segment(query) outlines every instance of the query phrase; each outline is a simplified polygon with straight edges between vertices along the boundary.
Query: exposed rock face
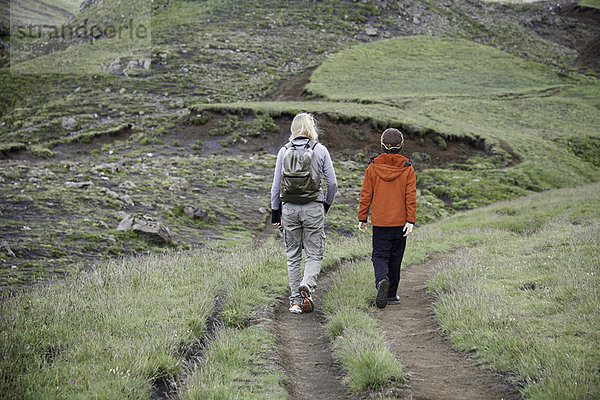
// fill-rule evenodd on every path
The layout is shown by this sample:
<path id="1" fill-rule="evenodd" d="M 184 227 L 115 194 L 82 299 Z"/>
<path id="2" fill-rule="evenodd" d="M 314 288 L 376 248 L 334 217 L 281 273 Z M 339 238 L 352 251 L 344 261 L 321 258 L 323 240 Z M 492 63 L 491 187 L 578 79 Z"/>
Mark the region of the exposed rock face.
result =
<path id="1" fill-rule="evenodd" d="M 132 215 L 128 215 L 122 220 L 117 228 L 117 230 L 125 232 L 131 230 L 137 233 L 141 237 L 151 243 L 154 243 L 160 245 L 172 245 L 173 241 L 169 229 L 160 224 L 155 218 L 147 214 L 136 214 Z"/>

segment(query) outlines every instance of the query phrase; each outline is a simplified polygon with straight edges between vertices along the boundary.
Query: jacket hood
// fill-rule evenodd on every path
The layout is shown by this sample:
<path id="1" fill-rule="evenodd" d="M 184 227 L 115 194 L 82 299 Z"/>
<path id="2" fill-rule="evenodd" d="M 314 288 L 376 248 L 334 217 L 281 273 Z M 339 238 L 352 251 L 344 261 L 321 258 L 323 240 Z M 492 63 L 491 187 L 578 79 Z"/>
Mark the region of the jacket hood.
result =
<path id="1" fill-rule="evenodd" d="M 412 166 L 408 158 L 398 154 L 383 154 L 376 157 L 372 160 L 372 167 L 377 175 L 382 179 L 386 181 L 390 181 L 395 179 L 403 173 L 408 168 Z"/>

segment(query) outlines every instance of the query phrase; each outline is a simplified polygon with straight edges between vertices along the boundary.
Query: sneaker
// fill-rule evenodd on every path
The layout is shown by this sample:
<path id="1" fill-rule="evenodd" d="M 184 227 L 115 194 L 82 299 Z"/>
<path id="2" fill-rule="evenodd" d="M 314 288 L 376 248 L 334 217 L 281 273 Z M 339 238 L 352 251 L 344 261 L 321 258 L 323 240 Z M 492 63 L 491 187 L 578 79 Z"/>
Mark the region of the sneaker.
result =
<path id="1" fill-rule="evenodd" d="M 400 304 L 400 297 L 396 295 L 395 297 L 388 297 L 387 300 L 387 305 L 395 305 Z"/>
<path id="2" fill-rule="evenodd" d="M 306 298 L 311 298 L 312 294 L 314 291 L 314 290 L 311 286 L 307 284 L 304 284 L 299 287 L 299 293 L 301 297 Z"/>
<path id="3" fill-rule="evenodd" d="M 314 311 L 314 303 L 312 299 L 312 293 L 314 290 L 308 285 L 302 285 L 299 287 L 299 291 L 301 298 L 302 296 L 302 308 L 304 313 L 309 313 L 313 311 Z"/>
<path id="4" fill-rule="evenodd" d="M 313 311 L 314 309 L 314 303 L 311 297 L 304 297 L 302 300 L 302 309 L 304 313 L 309 313 Z"/>
<path id="5" fill-rule="evenodd" d="M 385 308 L 387 304 L 387 296 L 390 284 L 388 280 L 387 279 L 383 279 L 378 283 L 377 287 L 376 304 L 377 308 Z"/>
<path id="6" fill-rule="evenodd" d="M 303 313 L 303 309 L 302 304 L 298 303 L 290 302 L 290 306 L 289 311 L 295 314 L 301 314 Z"/>

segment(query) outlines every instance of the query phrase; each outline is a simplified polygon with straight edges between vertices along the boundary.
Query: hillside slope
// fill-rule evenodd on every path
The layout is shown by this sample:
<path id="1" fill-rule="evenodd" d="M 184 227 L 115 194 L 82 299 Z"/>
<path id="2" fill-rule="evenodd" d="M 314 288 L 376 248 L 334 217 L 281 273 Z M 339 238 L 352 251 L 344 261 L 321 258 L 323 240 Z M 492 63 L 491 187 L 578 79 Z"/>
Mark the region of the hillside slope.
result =
<path id="1" fill-rule="evenodd" d="M 2 286 L 26 283 L 95 263 L 99 259 L 146 251 L 169 251 L 204 245 L 213 240 L 243 240 L 262 235 L 268 216 L 268 197 L 274 153 L 287 136 L 290 113 L 305 106 L 316 113 L 329 134 L 341 186 L 338 201 L 329 216 L 330 233 L 345 235 L 353 233 L 354 209 L 364 163 L 373 150 L 373 139 L 390 119 L 410 129 L 411 139 L 424 135 L 417 167 L 428 172 L 422 175 L 420 199 L 422 222 L 432 221 L 455 211 L 548 188 L 587 182 L 594 173 L 598 142 L 569 136 L 551 137 L 547 149 L 554 149 L 558 140 L 568 149 L 560 152 L 570 171 L 561 181 L 541 179 L 549 165 L 532 165 L 529 175 L 510 168 L 531 151 L 539 161 L 537 144 L 519 150 L 484 143 L 468 132 L 498 126 L 508 112 L 512 135 L 518 135 L 520 127 L 518 108 L 498 109 L 491 102 L 470 103 L 470 112 L 488 110 L 476 120 L 447 125 L 433 121 L 423 124 L 419 115 L 426 107 L 456 122 L 464 102 L 444 103 L 432 98 L 413 113 L 366 102 L 335 104 L 324 102 L 267 105 L 290 81 L 305 76 L 334 54 L 353 45 L 406 35 L 438 36 L 477 42 L 554 69 L 554 76 L 571 75 L 587 39 L 598 34 L 599 27 L 549 11 L 548 4 L 510 5 L 458 0 L 443 2 L 382 1 L 371 3 L 337 1 L 310 2 L 166 1 L 152 2 L 89 1 L 69 26 L 118 25 L 134 14 L 136 5 L 152 12 L 151 47 L 129 46 L 126 33 L 131 32 L 125 23 L 121 42 L 111 37 L 62 43 L 63 49 L 45 54 L 31 53 L 35 58 L 17 63 L 20 70 L 36 74 L 11 73 L 6 53 L 0 73 L 0 95 L 1 213 L 0 234 L 7 250 L 1 254 Z M 133 233 L 116 230 L 126 215 L 146 214 L 170 228 L 175 247 L 150 244 Z M 583 121 L 596 102 L 596 88 L 587 93 L 567 90 L 552 98 L 558 111 L 579 98 L 582 118 L 573 115 L 572 120 Z M 196 115 L 199 105 L 239 101 L 258 112 L 218 110 Z M 478 196 L 477 176 L 461 170 L 483 168 L 486 182 L 494 182 L 492 196 Z M 65 73 L 64 66 L 78 65 L 78 74 Z"/>

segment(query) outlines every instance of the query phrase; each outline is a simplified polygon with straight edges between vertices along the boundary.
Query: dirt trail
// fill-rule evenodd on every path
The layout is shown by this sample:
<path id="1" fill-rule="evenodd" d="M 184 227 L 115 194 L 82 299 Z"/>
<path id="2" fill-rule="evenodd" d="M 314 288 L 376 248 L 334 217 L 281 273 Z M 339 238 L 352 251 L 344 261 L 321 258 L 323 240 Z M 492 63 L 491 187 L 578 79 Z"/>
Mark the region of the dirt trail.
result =
<path id="1" fill-rule="evenodd" d="M 402 273 L 399 294 L 402 299 L 401 305 L 387 307 L 374 313 L 397 358 L 404 368 L 409 386 L 387 389 L 380 393 L 365 393 L 352 397 L 342 384 L 343 373 L 333 359 L 329 341 L 324 332 L 325 317 L 320 310 L 321 300 L 331 281 L 332 275 L 328 270 L 319 278 L 319 289 L 314 296 L 316 311 L 310 314 L 294 315 L 289 312 L 286 299 L 276 308 L 272 328 L 277 341 L 277 362 L 289 378 L 287 388 L 290 399 L 326 399 L 330 400 L 368 398 L 377 398 L 381 395 L 413 400 L 516 400 L 521 398 L 516 387 L 507 383 L 502 375 L 480 368 L 469 355 L 452 350 L 449 343 L 444 338 L 432 314 L 432 297 L 426 293 L 426 283 L 446 256 L 436 255 L 425 263 L 411 267 Z"/>
<path id="2" fill-rule="evenodd" d="M 516 399 L 521 398 L 516 388 L 506 383 L 501 375 L 483 369 L 477 366 L 474 360 L 465 354 L 452 350 L 449 343 L 442 335 L 432 313 L 432 297 L 426 293 L 426 283 L 446 257 L 437 255 L 422 264 L 413 266 L 402 272 L 398 294 L 401 298 L 401 304 L 387 307 L 375 314 L 398 359 L 405 369 L 410 387 L 406 391 L 408 399 L 442 400 L 459 399 L 471 400 Z"/>
<path id="3" fill-rule="evenodd" d="M 326 399 L 330 400 L 350 398 L 341 381 L 342 373 L 333 358 L 330 348 L 330 342 L 324 332 L 325 317 L 321 311 L 321 299 L 327 289 L 330 279 L 330 273 L 325 273 L 319 279 L 317 292 L 312 296 L 315 303 L 315 312 L 297 315 L 289 312 L 287 299 L 278 307 L 275 313 L 275 335 L 277 342 L 279 364 L 285 372 L 289 379 L 286 386 L 290 399 L 310 399 L 319 400 Z"/>

